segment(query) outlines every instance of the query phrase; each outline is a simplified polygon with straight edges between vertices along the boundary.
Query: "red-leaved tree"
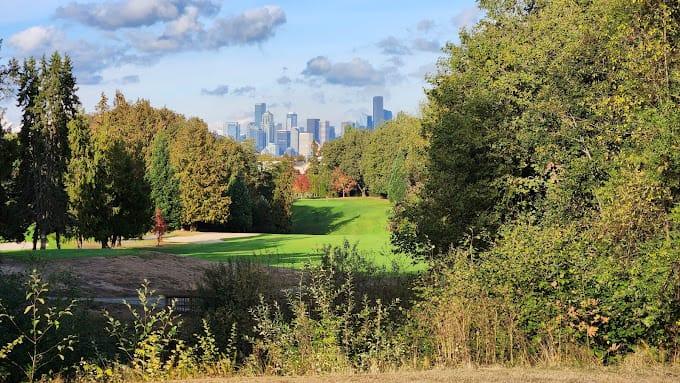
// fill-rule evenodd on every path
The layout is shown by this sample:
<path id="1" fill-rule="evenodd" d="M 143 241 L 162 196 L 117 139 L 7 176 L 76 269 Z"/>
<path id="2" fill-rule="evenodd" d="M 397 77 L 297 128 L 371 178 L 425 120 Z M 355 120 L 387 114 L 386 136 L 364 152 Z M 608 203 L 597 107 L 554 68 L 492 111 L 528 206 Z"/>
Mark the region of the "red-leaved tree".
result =
<path id="1" fill-rule="evenodd" d="M 339 168 L 336 167 L 333 172 L 332 177 L 332 185 L 334 190 L 341 193 L 343 198 L 347 195 L 349 195 L 351 191 L 357 187 L 357 181 L 345 173 Z"/>
<path id="2" fill-rule="evenodd" d="M 156 236 L 157 240 L 157 246 L 160 246 L 162 239 L 163 235 L 167 232 L 167 225 L 160 209 L 156 208 L 154 219 L 154 226 L 153 231 Z"/>
<path id="3" fill-rule="evenodd" d="M 293 183 L 293 190 L 296 194 L 301 196 L 307 193 L 311 190 L 311 184 L 309 179 L 306 174 L 298 174 L 295 179 Z"/>

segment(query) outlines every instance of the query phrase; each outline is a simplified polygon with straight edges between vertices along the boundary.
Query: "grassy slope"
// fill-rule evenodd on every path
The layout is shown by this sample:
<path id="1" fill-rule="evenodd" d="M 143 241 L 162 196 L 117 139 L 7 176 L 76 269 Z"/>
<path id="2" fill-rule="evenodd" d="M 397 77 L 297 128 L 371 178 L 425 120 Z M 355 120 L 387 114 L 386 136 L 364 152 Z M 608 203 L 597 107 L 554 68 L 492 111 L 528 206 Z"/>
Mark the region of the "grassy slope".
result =
<path id="1" fill-rule="evenodd" d="M 314 262 L 318 260 L 321 247 L 325 245 L 340 245 L 345 240 L 357 245 L 359 249 L 370 257 L 375 264 L 391 268 L 392 262 L 396 261 L 402 269 L 409 270 L 416 269 L 406 257 L 392 256 L 387 225 L 387 218 L 389 211 L 389 202 L 381 199 L 367 198 L 338 199 L 299 200 L 295 203 L 293 213 L 293 234 L 265 234 L 254 237 L 240 238 L 226 240 L 222 243 L 185 245 L 163 249 L 170 253 L 194 256 L 210 260 L 223 260 L 233 257 L 250 257 L 264 263 L 277 266 L 300 268 L 308 262 Z"/>
<path id="2" fill-rule="evenodd" d="M 296 202 L 293 209 L 293 234 L 264 234 L 253 237 L 230 239 L 219 243 L 172 245 L 163 246 L 162 252 L 217 261 L 247 257 L 266 264 L 285 267 L 300 268 L 309 262 L 318 261 L 320 248 L 326 244 L 341 245 L 345 239 L 355 244 L 378 265 L 390 268 L 393 261 L 397 262 L 403 270 L 413 270 L 421 268 L 412 265 L 408 258 L 392 256 L 389 241 L 389 232 L 387 226 L 387 217 L 389 213 L 389 201 L 372 198 L 348 198 L 338 199 L 301 200 Z M 72 258 L 94 256 L 136 255 L 151 252 L 150 248 L 138 248 L 108 249 L 78 249 L 48 250 L 36 254 L 45 254 L 52 258 Z M 15 256 L 31 255 L 31 251 L 17 251 L 4 254 Z"/>

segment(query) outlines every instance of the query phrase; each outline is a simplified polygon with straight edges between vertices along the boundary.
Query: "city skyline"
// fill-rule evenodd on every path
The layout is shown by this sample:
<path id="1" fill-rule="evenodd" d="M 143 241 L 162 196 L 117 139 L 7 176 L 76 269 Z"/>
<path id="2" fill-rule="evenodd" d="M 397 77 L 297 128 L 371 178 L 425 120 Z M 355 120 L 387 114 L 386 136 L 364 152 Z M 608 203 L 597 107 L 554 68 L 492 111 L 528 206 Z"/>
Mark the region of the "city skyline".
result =
<path id="1" fill-rule="evenodd" d="M 393 108 L 415 114 L 424 98 L 425 74 L 433 72 L 442 47 L 448 41 L 457 41 L 457 31 L 482 17 L 473 0 L 450 1 L 432 0 L 395 7 L 388 1 L 362 2 L 356 0 L 323 2 L 281 1 L 271 4 L 258 1 L 227 2 L 212 0 L 156 0 L 149 2 L 126 0 L 35 0 L 35 7 L 25 7 L 21 0 L 5 0 L 0 22 L 0 36 L 3 40 L 1 55 L 3 60 L 13 57 L 39 56 L 57 50 L 72 56 L 80 89 L 78 93 L 87 112 L 92 111 L 102 91 L 111 97 L 118 88 L 130 99 L 146 98 L 155 106 L 165 106 L 189 116 L 201 117 L 214 129 L 227 121 L 246 122 L 252 115 L 252 105 L 259 100 L 266 100 L 270 111 L 279 117 L 294 109 L 304 118 L 309 114 L 333 121 L 336 126 L 342 121 L 356 119 L 373 113 L 365 100 L 379 93 Z M 11 102 L 6 102 L 7 118 L 16 125 L 20 116 Z M 381 33 L 366 32 L 367 24 Z"/>

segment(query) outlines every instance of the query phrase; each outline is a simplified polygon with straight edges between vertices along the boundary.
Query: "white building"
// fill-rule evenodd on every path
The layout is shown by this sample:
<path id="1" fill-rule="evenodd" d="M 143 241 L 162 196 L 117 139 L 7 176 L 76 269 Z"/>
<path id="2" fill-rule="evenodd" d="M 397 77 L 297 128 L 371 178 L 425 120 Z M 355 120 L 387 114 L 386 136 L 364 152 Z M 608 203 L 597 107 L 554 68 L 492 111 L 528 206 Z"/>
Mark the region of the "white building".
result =
<path id="1" fill-rule="evenodd" d="M 267 111 L 262 114 L 262 119 L 261 126 L 267 135 L 267 143 L 275 143 L 276 137 L 274 119 L 272 112 Z"/>
<path id="2" fill-rule="evenodd" d="M 291 131 L 290 140 L 291 143 L 290 146 L 294 151 L 295 155 L 300 153 L 300 132 L 298 128 L 297 127 L 293 127 L 289 130 Z"/>
<path id="3" fill-rule="evenodd" d="M 310 157 L 314 154 L 312 150 L 314 141 L 314 134 L 311 132 L 300 132 L 299 135 L 299 149 L 298 153 L 306 157 Z"/>

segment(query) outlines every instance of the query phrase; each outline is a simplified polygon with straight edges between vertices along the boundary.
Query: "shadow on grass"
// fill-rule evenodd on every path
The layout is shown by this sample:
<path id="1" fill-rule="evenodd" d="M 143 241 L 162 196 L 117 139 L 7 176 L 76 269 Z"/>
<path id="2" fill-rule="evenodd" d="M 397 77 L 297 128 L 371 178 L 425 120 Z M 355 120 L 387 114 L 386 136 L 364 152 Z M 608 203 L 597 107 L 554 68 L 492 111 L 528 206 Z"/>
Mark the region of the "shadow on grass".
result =
<path id="1" fill-rule="evenodd" d="M 295 267 L 301 267 L 306 263 L 315 263 L 320 257 L 319 252 L 313 249 L 303 252 L 288 251 L 282 252 L 278 250 L 281 245 L 298 237 L 294 235 L 278 235 L 274 237 L 265 234 L 252 237 L 229 239 L 217 243 L 187 244 L 181 244 L 162 247 L 159 251 L 171 254 L 199 258 L 212 261 L 226 261 L 232 259 L 246 259 L 272 266 Z"/>
<path id="2" fill-rule="evenodd" d="M 330 234 L 338 230 L 342 227 L 354 221 L 359 218 L 360 212 L 354 212 L 354 216 L 338 221 L 337 220 L 345 214 L 335 211 L 330 207 L 319 207 L 304 205 L 293 205 L 293 233 L 300 234 L 306 234 L 321 235 Z"/>

